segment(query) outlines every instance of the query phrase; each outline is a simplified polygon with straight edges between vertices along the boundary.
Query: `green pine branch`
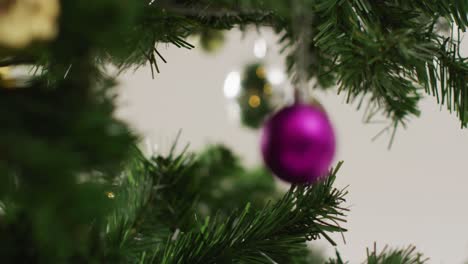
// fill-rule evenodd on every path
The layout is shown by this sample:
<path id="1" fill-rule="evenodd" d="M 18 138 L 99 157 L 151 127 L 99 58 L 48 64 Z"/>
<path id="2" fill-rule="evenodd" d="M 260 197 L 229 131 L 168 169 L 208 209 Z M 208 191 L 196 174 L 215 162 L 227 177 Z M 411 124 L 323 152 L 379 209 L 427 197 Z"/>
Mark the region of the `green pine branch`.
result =
<path id="1" fill-rule="evenodd" d="M 296 251 L 302 249 L 306 241 L 322 236 L 334 244 L 328 233 L 341 232 L 346 230 L 338 224 L 345 221 L 343 217 L 346 210 L 342 206 L 346 192 L 335 190 L 332 186 L 341 163 L 337 167 L 324 182 L 311 186 L 293 186 L 285 196 L 275 204 L 269 205 L 258 211 L 253 211 L 248 204 L 242 211 L 236 211 L 226 218 L 216 216 L 199 221 L 200 227 L 187 233 L 181 234 L 176 238 L 159 247 L 154 254 L 153 263 L 216 263 L 227 261 L 266 263 L 273 261 L 285 263 L 281 261 L 287 259 Z"/>
<path id="2" fill-rule="evenodd" d="M 209 3 L 191 3 L 181 4 L 174 1 L 154 1 L 153 3 L 145 6 L 133 26 L 129 28 L 121 34 L 121 38 L 124 44 L 118 54 L 103 50 L 98 60 L 102 62 L 106 62 L 110 61 L 116 65 L 122 70 L 139 67 L 148 63 L 151 65 L 151 70 L 154 77 L 155 72 L 160 72 L 159 65 L 167 61 L 158 50 L 158 45 L 168 43 L 180 48 L 191 49 L 195 47 L 185 39 L 189 36 L 195 34 L 207 28 L 219 30 L 229 30 L 236 26 L 243 27 L 250 25 L 274 25 L 279 18 L 270 11 L 266 10 L 260 10 L 242 9 L 238 6 L 228 9 L 221 6 L 212 5 Z"/>
<path id="3" fill-rule="evenodd" d="M 454 23 L 464 31 L 468 25 L 468 14 L 467 10 L 468 6 L 465 0 L 437 1 L 439 0 L 415 0 L 411 1 L 400 0 L 394 1 L 397 5 L 406 7 L 413 10 L 418 10 L 431 17 L 435 19 L 442 17 Z"/>
<path id="4" fill-rule="evenodd" d="M 237 159 L 225 147 L 217 146 L 208 149 L 195 157 L 185 152 L 176 155 L 173 150 L 166 156 L 158 156 L 148 160 L 138 151 L 134 152 L 135 157 L 110 189 L 115 210 L 102 228 L 105 239 L 99 259 L 104 261 L 119 260 L 126 262 L 157 263 L 200 263 L 236 259 L 240 261 L 274 259 L 278 261 L 290 260 L 296 263 L 318 257 L 305 249 L 305 241 L 322 237 L 334 244 L 329 234 L 346 230 L 339 224 L 344 221 L 345 210 L 342 206 L 346 192 L 335 190 L 332 186 L 341 162 L 325 182 L 312 186 L 295 186 L 274 204 L 266 201 L 269 197 L 275 199 L 278 193 L 270 174 L 249 173 L 240 167 Z M 241 211 L 234 209 L 245 207 Z"/>
<path id="5" fill-rule="evenodd" d="M 467 23 L 466 15 L 468 7 L 461 1 L 452 2 L 430 1 L 398 1 L 374 2 L 365 0 L 345 1 L 322 0 L 304 3 L 304 8 L 309 8 L 312 23 L 309 27 L 313 37 L 307 51 L 306 67 L 310 78 L 316 78 L 319 85 L 326 88 L 338 83 L 339 92 L 346 93 L 347 103 L 357 102 L 358 108 L 366 104 L 365 120 L 371 121 L 377 113 L 384 113 L 392 122 L 388 128 L 404 127 L 411 117 L 419 116 L 418 103 L 424 90 L 436 96 L 439 102 L 445 104 L 460 117 L 462 128 L 466 126 L 466 103 L 464 83 L 467 65 L 465 59 L 459 56 L 459 46 L 450 44 L 450 49 L 444 44 L 458 42 L 454 38 L 444 41 L 435 25 L 443 18 L 463 30 Z M 219 29 L 230 29 L 234 26 L 258 25 L 269 26 L 282 36 L 280 41 L 284 51 L 288 51 L 287 61 L 290 74 L 295 78 L 296 43 L 298 31 L 294 26 L 292 7 L 282 1 L 263 3 L 256 3 L 249 1 L 188 1 L 175 5 L 170 1 L 166 1 L 153 6 L 153 13 L 162 8 L 165 13 L 156 15 L 157 19 L 163 17 L 181 32 L 173 31 L 167 36 L 178 35 L 183 38 L 198 31 L 203 27 Z M 156 61 L 160 54 L 155 52 L 154 45 L 159 42 L 172 42 L 167 39 L 156 39 L 146 49 L 144 57 L 141 53 L 137 56 L 142 64 L 148 61 L 159 71 Z M 133 65 L 134 60 L 129 60 L 128 66 Z M 186 45 L 174 43 L 182 48 Z M 157 24 L 153 21 L 147 25 Z"/>
<path id="6" fill-rule="evenodd" d="M 430 94 L 434 95 L 437 99 L 438 103 L 445 104 L 450 112 L 455 111 L 461 122 L 461 127 L 464 128 L 468 125 L 468 81 L 468 60 L 460 55 L 460 41 L 454 41 L 450 39 L 439 40 L 440 48 L 437 53 L 437 57 L 436 65 L 427 63 L 427 71 L 429 74 L 430 85 L 426 85 L 426 91 Z"/>
<path id="7" fill-rule="evenodd" d="M 254 207 L 264 206 L 266 200 L 276 196 L 276 188 L 270 174 L 255 171 L 247 172 L 239 164 L 238 158 L 223 146 L 214 146 L 195 156 L 185 151 L 175 154 L 175 144 L 169 154 L 156 156 L 148 160 L 138 149 L 133 152 L 134 158 L 126 164 L 126 168 L 107 194 L 111 194 L 115 209 L 114 213 L 110 215 L 103 229 L 106 239 L 102 259 L 122 259 L 132 263 L 137 261 L 146 252 L 151 252 L 159 244 L 163 243 L 167 238 L 178 232 L 186 232 L 197 226 L 194 216 L 204 217 L 215 212 L 220 216 L 230 214 L 233 209 L 243 206 L 249 201 L 253 202 Z M 242 194 L 247 191 L 248 195 Z"/>
<path id="8" fill-rule="evenodd" d="M 339 92 L 344 93 L 349 103 L 357 102 L 357 107 L 366 106 L 365 119 L 371 121 L 377 113 L 382 113 L 390 119 L 389 128 L 404 127 L 410 118 L 419 116 L 418 103 L 424 91 L 436 97 L 439 103 L 446 104 L 448 109 L 458 114 L 462 128 L 466 126 L 467 99 L 466 92 L 467 61 L 460 54 L 459 40 L 455 37 L 444 38 L 436 26 L 444 19 L 450 27 L 456 26 L 461 30 L 466 30 L 468 7 L 464 0 L 448 1 L 420 0 L 414 1 L 320 0 L 301 2 L 306 13 L 311 17 L 309 46 L 304 57 L 309 78 L 316 78 L 320 86 L 326 88 L 338 84 Z M 112 22 L 103 24 L 106 34 L 95 34 L 91 27 L 79 28 L 73 15 L 65 15 L 63 33 L 52 47 L 62 47 L 53 54 L 66 55 L 70 51 L 64 46 L 71 46 L 72 40 L 82 36 L 92 45 L 96 63 L 104 65 L 110 61 L 121 70 L 134 69 L 149 63 L 153 74 L 160 71 L 160 65 L 167 62 L 159 47 L 163 44 L 169 43 L 180 48 L 194 48 L 185 38 L 207 29 L 228 30 L 237 26 L 243 30 L 250 25 L 271 27 L 282 36 L 280 42 L 286 52 L 289 71 L 294 80 L 296 69 L 298 31 L 295 27 L 293 7 L 288 1 L 266 1 L 194 0 L 176 1 L 166 0 L 143 3 L 128 4 L 128 16 L 118 24 L 119 30 L 112 28 Z M 29 57 L 42 59 L 35 62 L 47 69 L 54 64 L 46 47 L 28 51 Z M 99 11 L 109 7 L 109 2 L 94 4 L 87 8 L 90 23 L 83 25 L 97 24 Z M 48 79 L 60 79 L 73 63 L 59 66 L 64 70 L 45 73 Z M 74 12 L 77 7 L 68 3 L 64 7 L 64 13 Z M 4 65 L 19 63 L 7 57 L 0 60 Z M 124 12 L 123 8 L 115 11 Z"/>
<path id="9" fill-rule="evenodd" d="M 415 246 L 410 246 L 405 248 L 399 249 L 390 249 L 386 246 L 382 251 L 378 252 L 375 243 L 372 250 L 367 249 L 367 260 L 363 263 L 372 264 L 422 264 L 427 263 L 428 259 L 424 257 L 421 253 L 417 252 Z M 337 251 L 337 255 L 336 259 L 330 259 L 326 264 L 344 264 L 349 263 L 344 261 Z"/>
<path id="10" fill-rule="evenodd" d="M 373 2 L 364 0 L 348 1 L 334 1 L 322 0 L 315 5 L 318 24 L 314 42 L 320 51 L 332 57 L 335 64 L 327 74 L 334 76 L 337 80 L 340 92 L 345 92 L 348 103 L 358 101 L 358 109 L 366 99 L 368 103 L 365 119 L 370 120 L 377 112 L 382 112 L 392 120 L 391 127 L 405 126 L 408 118 L 419 115 L 418 103 L 421 96 L 420 90 L 424 88 L 436 96 L 443 95 L 439 102 L 448 104 L 449 109 L 457 111 L 464 128 L 466 124 L 465 118 L 466 104 L 464 77 L 468 73 L 466 61 L 459 56 L 459 46 L 455 38 L 443 39 L 435 26 L 443 13 L 445 4 L 437 5 L 422 5 L 421 1 L 416 1 L 414 5 L 397 2 Z M 451 6 L 452 17 L 462 28 L 464 24 L 458 8 L 468 9 L 463 6 Z M 439 13 L 427 14 L 428 10 L 440 8 Z"/>

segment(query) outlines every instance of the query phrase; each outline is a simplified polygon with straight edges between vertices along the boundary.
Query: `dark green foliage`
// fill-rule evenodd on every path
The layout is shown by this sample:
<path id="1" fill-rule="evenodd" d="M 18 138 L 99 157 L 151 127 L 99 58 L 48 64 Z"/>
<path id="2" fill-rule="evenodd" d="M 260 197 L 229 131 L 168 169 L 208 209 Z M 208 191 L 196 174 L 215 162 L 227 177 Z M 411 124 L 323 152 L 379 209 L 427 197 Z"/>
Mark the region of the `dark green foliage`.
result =
<path id="1" fill-rule="evenodd" d="M 194 228 L 186 233 L 182 230 L 175 240 L 170 241 L 155 252 L 154 259 L 155 263 L 217 263 L 225 261 L 230 261 L 246 263 L 256 262 L 261 263 L 270 263 L 270 259 L 284 263 L 302 249 L 306 240 L 315 239 L 320 235 L 332 241 L 327 233 L 345 231 L 338 224 L 342 219 L 344 209 L 339 206 L 343 201 L 343 193 L 331 187 L 335 177 L 336 170 L 328 180 L 323 183 L 314 186 L 292 187 L 288 193 L 274 205 L 267 205 L 260 210 L 253 210 L 249 204 L 241 211 L 234 210 L 225 217 L 221 213 L 203 220 L 193 215 Z"/>
<path id="2" fill-rule="evenodd" d="M 0 147 L 2 151 L 0 158 L 0 193 L 4 214 L 0 215 L 0 257 L 4 263 L 49 263 L 86 262 L 98 248 L 92 223 L 100 223 L 111 211 L 111 205 L 105 195 L 106 185 L 102 182 L 108 182 L 120 171 L 122 162 L 128 158 L 129 148 L 134 144 L 135 138 L 123 123 L 113 118 L 114 104 L 110 89 L 115 83 L 99 71 L 94 62 L 93 54 L 100 48 L 111 49 L 115 43 L 115 33 L 120 31 L 119 27 L 128 22 L 127 16 L 131 15 L 131 10 L 116 1 L 63 1 L 61 25 L 59 37 L 48 47 L 42 47 L 24 52 L 24 57 L 39 58 L 38 65 L 42 65 L 45 74 L 22 85 L 18 82 L 17 87 L 6 88 L 0 83 L 0 117 L 3 127 L 0 137 Z M 7 58 L 13 63 L 32 62 L 20 56 L 20 60 Z M 109 24 L 101 21 L 103 12 L 108 12 Z M 90 27 L 103 32 L 94 31 Z"/>
<path id="3" fill-rule="evenodd" d="M 169 43 L 181 48 L 194 48 L 184 38 L 211 30 L 246 29 L 248 25 L 272 27 L 282 37 L 280 41 L 288 55 L 287 64 L 294 79 L 297 74 L 297 45 L 300 38 L 291 1 L 213 0 L 98 0 L 63 1 L 61 5 L 60 32 L 53 42 L 29 46 L 23 50 L 0 50 L 0 66 L 27 64 L 36 66 L 40 75 L 12 86 L 0 80 L 0 229 L 0 262 L 5 263 L 240 263 L 306 263 L 313 257 L 305 248 L 305 241 L 320 236 L 332 241 L 328 233 L 345 231 L 336 222 L 343 222 L 343 193 L 332 187 L 336 171 L 325 181 L 315 186 L 294 186 L 281 198 L 270 175 L 262 169 L 245 170 L 230 151 L 222 147 L 211 148 L 199 155 L 172 153 L 147 160 L 134 147 L 136 139 L 125 125 L 113 117 L 114 107 L 112 89 L 114 82 L 103 70 L 109 62 L 122 70 L 136 68 L 149 62 L 153 71 L 159 71 L 157 63 L 166 62 L 157 45 Z M 440 1 L 436 0 L 393 1 L 347 0 L 304 0 L 301 7 L 306 14 L 312 16 L 305 25 L 311 33 L 303 57 L 309 78 L 316 78 L 323 89 L 338 84 L 338 91 L 346 94 L 348 101 L 368 102 L 367 119 L 382 111 L 391 121 L 391 128 L 406 125 L 408 119 L 419 114 L 418 103 L 424 91 L 434 96 L 460 117 L 462 128 L 468 124 L 467 61 L 460 54 L 460 41 L 455 31 L 447 38 L 437 28 L 441 20 L 462 30 L 468 27 L 468 5 L 465 0 Z M 411 249 L 368 253 L 368 263 L 423 263 L 422 258 Z"/>
<path id="4" fill-rule="evenodd" d="M 93 220 L 105 215 L 107 206 L 101 187 L 90 182 L 103 177 L 93 173 L 96 170 L 116 172 L 121 168 L 117 164 L 128 156 L 127 148 L 133 141 L 133 137 L 122 124 L 111 117 L 113 103 L 98 92 L 93 92 L 91 96 L 80 89 L 73 89 L 73 85 L 63 82 L 59 88 L 52 90 L 39 80 L 27 88 L 11 89 L 0 88 L 0 118 L 4 128 L 0 134 L 0 147 L 2 151 L 0 159 L 0 199 L 5 202 L 7 217 L 0 222 L 0 243 L 7 243 L 8 247 L 2 246 L 5 254 L 19 254 L 27 245 L 6 242 L 16 239 L 17 233 L 23 233 L 25 240 L 41 247 L 35 249 L 42 254 L 31 253 L 30 257 L 45 261 L 51 256 L 52 259 L 66 257 L 72 254 L 79 254 L 87 248 L 87 226 Z M 55 250 L 56 240 L 61 242 L 62 247 Z"/>
<path id="5" fill-rule="evenodd" d="M 121 0 L 101 0 L 97 1 L 93 0 L 69 1 L 63 0 L 61 3 L 62 14 L 60 19 L 61 25 L 59 37 L 54 45 L 56 53 L 58 48 L 66 58 L 72 49 L 74 53 L 78 50 L 91 48 L 94 50 L 104 50 L 108 53 L 116 56 L 122 48 L 122 44 L 119 40 L 122 36 L 122 32 L 126 32 L 132 29 L 138 15 L 143 9 L 145 1 Z"/>
<path id="6" fill-rule="evenodd" d="M 328 180 L 315 186 L 294 186 L 282 199 L 271 178 L 265 171 L 249 172 L 240 166 L 236 157 L 227 149 L 221 146 L 216 146 L 208 149 L 196 157 L 185 152 L 177 155 L 173 152 L 166 156 L 157 156 L 148 161 L 136 150 L 135 157 L 128 165 L 113 191 L 116 211 L 109 217 L 105 230 L 106 245 L 102 259 L 113 259 L 128 263 L 205 263 L 236 260 L 246 263 L 254 259 L 267 263 L 269 258 L 300 263 L 319 256 L 305 249 L 305 241 L 323 236 L 331 241 L 328 233 L 346 231 L 337 224 L 344 221 L 343 217 L 346 210 L 341 207 L 345 193 L 331 187 L 337 171 L 333 172 Z M 273 204 L 268 197 L 280 200 Z M 226 188 L 228 181 L 233 188 Z"/>
<path id="7" fill-rule="evenodd" d="M 280 193 L 276 188 L 275 182 L 271 174 L 265 168 L 257 168 L 248 170 L 241 166 L 238 158 L 228 149 L 221 145 L 207 148 L 204 152 L 200 153 L 192 169 L 188 172 L 188 176 L 193 177 L 198 188 L 193 188 L 193 192 L 197 193 L 199 201 L 197 208 L 198 215 L 204 216 L 208 216 L 216 213 L 226 215 L 248 203 L 255 209 L 262 208 L 269 201 L 280 197 Z"/>

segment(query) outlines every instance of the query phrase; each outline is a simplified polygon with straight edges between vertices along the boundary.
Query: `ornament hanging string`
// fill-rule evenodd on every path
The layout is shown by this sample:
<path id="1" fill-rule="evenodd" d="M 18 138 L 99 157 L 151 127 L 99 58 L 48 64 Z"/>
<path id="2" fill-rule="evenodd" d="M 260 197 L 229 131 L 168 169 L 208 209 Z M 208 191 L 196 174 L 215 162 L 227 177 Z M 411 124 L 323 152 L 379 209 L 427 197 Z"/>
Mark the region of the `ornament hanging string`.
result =
<path id="1" fill-rule="evenodd" d="M 303 11 L 308 9 L 304 7 L 306 1 L 302 0 L 293 0 L 292 17 L 292 29 L 296 40 L 295 55 L 295 71 L 296 73 L 293 79 L 294 99 L 295 103 L 300 102 L 302 98 L 310 96 L 310 90 L 308 84 L 308 65 L 309 61 L 308 50 L 310 42 L 310 28 L 312 20 L 312 17 Z"/>

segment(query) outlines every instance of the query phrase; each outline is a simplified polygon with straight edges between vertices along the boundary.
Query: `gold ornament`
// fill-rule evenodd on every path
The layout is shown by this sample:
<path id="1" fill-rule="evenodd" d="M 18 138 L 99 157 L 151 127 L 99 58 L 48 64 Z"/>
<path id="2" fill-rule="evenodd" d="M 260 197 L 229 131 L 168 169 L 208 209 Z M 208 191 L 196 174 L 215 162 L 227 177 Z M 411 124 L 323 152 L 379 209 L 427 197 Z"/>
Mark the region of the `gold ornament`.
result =
<path id="1" fill-rule="evenodd" d="M 35 40 L 39 40 L 43 41 L 53 39 L 56 35 L 58 30 L 57 21 L 60 11 L 59 4 L 59 0 L 0 0 L 0 46 L 11 48 L 24 48 Z"/>
<path id="2" fill-rule="evenodd" d="M 11 75 L 11 67 L 0 67 L 0 87 L 7 88 L 14 88 L 16 85 L 16 81 Z"/>
<path id="3" fill-rule="evenodd" d="M 110 199 L 114 199 L 115 198 L 115 194 L 114 193 L 109 191 L 110 192 L 106 192 L 106 196 Z"/>
<path id="4" fill-rule="evenodd" d="M 257 95 L 251 95 L 249 98 L 248 104 L 249 102 L 250 107 L 255 108 L 259 107 L 261 103 L 261 98 Z"/>
<path id="5" fill-rule="evenodd" d="M 261 79 L 265 79 L 266 75 L 266 72 L 264 67 L 261 66 L 256 69 L 256 73 L 257 77 Z"/>

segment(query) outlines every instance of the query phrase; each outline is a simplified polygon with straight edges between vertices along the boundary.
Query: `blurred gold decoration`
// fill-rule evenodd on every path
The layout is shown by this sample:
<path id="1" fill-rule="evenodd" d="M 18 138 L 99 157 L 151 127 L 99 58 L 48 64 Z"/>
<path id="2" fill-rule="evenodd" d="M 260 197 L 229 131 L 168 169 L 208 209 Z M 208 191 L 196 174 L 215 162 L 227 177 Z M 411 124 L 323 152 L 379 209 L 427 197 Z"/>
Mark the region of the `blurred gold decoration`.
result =
<path id="1" fill-rule="evenodd" d="M 4 88 L 14 88 L 16 85 L 16 81 L 15 79 L 11 77 L 11 67 L 0 67 L 0 86 Z"/>
<path id="2" fill-rule="evenodd" d="M 257 95 L 251 95 L 249 98 L 249 102 L 248 102 L 251 107 L 253 108 L 257 108 L 261 104 L 261 100 L 259 96 Z"/>
<path id="3" fill-rule="evenodd" d="M 6 78 L 10 75 L 11 69 L 11 67 L 0 67 L 0 79 L 2 79 L 2 80 Z"/>
<path id="4" fill-rule="evenodd" d="M 265 79 L 266 75 L 266 71 L 265 71 L 264 67 L 258 67 L 256 70 L 256 74 L 258 78 L 263 79 Z"/>
<path id="5" fill-rule="evenodd" d="M 35 40 L 41 40 L 43 41 L 53 39 L 56 35 L 58 31 L 57 19 L 60 11 L 59 0 L 0 0 L 0 46 L 4 46 L 10 48 L 24 48 Z"/>
<path id="6" fill-rule="evenodd" d="M 115 198 L 115 194 L 112 192 L 106 192 L 106 196 L 110 199 L 114 199 Z"/>

